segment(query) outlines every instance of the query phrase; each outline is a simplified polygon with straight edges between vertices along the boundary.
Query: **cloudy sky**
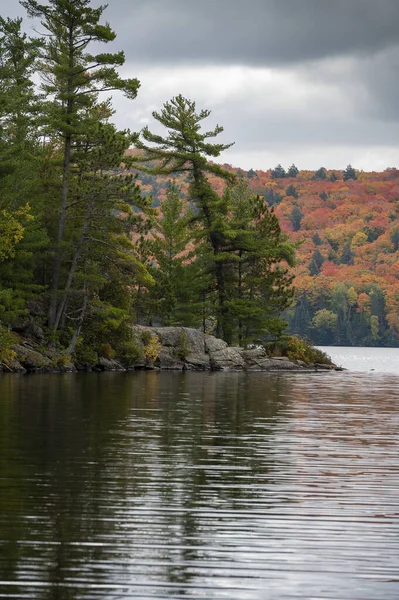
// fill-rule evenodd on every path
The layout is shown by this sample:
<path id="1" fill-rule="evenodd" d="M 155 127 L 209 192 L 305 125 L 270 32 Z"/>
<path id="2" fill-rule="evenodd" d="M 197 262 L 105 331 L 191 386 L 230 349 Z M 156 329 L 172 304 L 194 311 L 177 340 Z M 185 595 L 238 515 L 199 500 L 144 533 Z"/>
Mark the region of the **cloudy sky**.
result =
<path id="1" fill-rule="evenodd" d="M 120 126 L 138 130 L 145 124 L 153 125 L 151 112 L 160 108 L 165 101 L 180 93 L 196 101 L 198 106 L 211 109 L 209 126 L 218 123 L 224 127 L 223 142 L 235 141 L 235 145 L 223 154 L 222 161 L 244 168 L 267 169 L 280 163 L 287 167 L 293 162 L 300 168 L 343 168 L 349 163 L 362 170 L 380 170 L 399 165 L 399 0 L 108 0 L 108 8 L 104 15 L 118 34 L 114 49 L 125 49 L 126 59 L 123 75 L 138 77 L 142 86 L 135 102 L 114 97 L 115 120 Z M 17 0 L 0 0 L 2 16 L 24 15 Z"/>

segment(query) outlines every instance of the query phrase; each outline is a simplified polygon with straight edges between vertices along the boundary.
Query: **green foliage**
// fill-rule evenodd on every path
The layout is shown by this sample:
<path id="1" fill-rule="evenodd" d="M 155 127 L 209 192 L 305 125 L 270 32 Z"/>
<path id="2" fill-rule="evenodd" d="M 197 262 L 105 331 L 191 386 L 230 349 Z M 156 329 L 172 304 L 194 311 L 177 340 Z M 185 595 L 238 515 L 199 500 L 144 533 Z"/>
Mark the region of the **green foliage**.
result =
<path id="1" fill-rule="evenodd" d="M 99 350 L 98 354 L 103 357 L 108 359 L 112 359 L 114 358 L 116 353 L 115 351 L 109 343 L 102 343 L 99 348 Z"/>
<path id="2" fill-rule="evenodd" d="M 293 207 L 289 216 L 289 218 L 293 226 L 293 230 L 298 232 L 301 227 L 301 223 L 303 218 L 303 214 L 298 205 L 295 204 Z"/>
<path id="3" fill-rule="evenodd" d="M 287 188 L 285 194 L 286 192 L 286 196 L 290 196 L 296 199 L 298 198 L 298 193 L 294 185 L 290 184 Z"/>
<path id="4" fill-rule="evenodd" d="M 176 347 L 176 353 L 177 357 L 181 360 L 185 360 L 189 354 L 190 353 L 190 349 L 189 340 L 187 335 L 185 331 L 182 331 L 180 335 L 179 336 L 178 343 Z"/>
<path id="5" fill-rule="evenodd" d="M 327 179 L 327 173 L 325 168 L 323 167 L 321 167 L 315 172 L 312 178 L 314 180 L 323 180 Z"/>
<path id="6" fill-rule="evenodd" d="M 272 179 L 281 179 L 287 177 L 287 174 L 285 170 L 281 165 L 282 164 L 278 164 L 275 168 L 271 170 L 271 175 Z"/>
<path id="7" fill-rule="evenodd" d="M 97 352 L 86 343 L 83 338 L 79 338 L 76 344 L 72 357 L 75 362 L 80 365 L 85 365 L 91 367 L 97 364 L 98 360 L 98 356 Z"/>
<path id="8" fill-rule="evenodd" d="M 0 325 L 0 366 L 3 362 L 4 365 L 9 366 L 10 362 L 16 359 L 16 354 L 12 347 L 17 343 L 16 336 Z"/>
<path id="9" fill-rule="evenodd" d="M 352 180 L 356 180 L 357 178 L 357 174 L 355 169 L 349 164 L 343 172 L 343 180 L 346 181 L 352 179 Z"/>
<path id="10" fill-rule="evenodd" d="M 267 353 L 270 357 L 285 356 L 294 361 L 299 360 L 304 362 L 307 364 L 324 364 L 331 365 L 332 363 L 331 358 L 325 353 L 311 345 L 308 341 L 296 335 L 283 335 L 275 341 L 269 343 L 265 346 Z"/>
<path id="11" fill-rule="evenodd" d="M 132 339 L 121 342 L 118 347 L 117 356 L 124 366 L 128 367 L 132 365 L 137 361 L 144 360 L 144 355 L 142 346 L 133 338 Z"/>
<path id="12" fill-rule="evenodd" d="M 294 178 L 299 174 L 299 170 L 298 169 L 295 165 L 296 164 L 292 164 L 289 168 L 287 172 L 287 176 L 290 177 L 294 177 Z"/>

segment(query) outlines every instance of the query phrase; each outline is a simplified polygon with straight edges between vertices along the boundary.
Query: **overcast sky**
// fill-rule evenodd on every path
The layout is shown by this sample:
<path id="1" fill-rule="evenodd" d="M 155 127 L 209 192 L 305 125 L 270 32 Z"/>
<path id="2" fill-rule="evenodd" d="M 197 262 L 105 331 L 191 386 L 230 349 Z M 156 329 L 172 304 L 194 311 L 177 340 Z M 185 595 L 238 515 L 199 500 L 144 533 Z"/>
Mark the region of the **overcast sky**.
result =
<path id="1" fill-rule="evenodd" d="M 351 162 L 357 169 L 380 170 L 399 165 L 399 0 L 109 0 L 104 17 L 118 33 L 113 48 L 125 50 L 127 60 L 122 73 L 140 78 L 141 88 L 135 102 L 114 97 L 115 120 L 119 126 L 139 130 L 145 124 L 152 126 L 151 112 L 160 108 L 165 101 L 180 93 L 196 101 L 199 108 L 210 108 L 209 126 L 218 123 L 225 129 L 221 139 L 226 142 L 235 141 L 235 145 L 223 154 L 222 161 L 244 168 L 267 169 L 280 163 L 287 167 L 293 162 L 300 168 L 342 168 Z M 0 0 L 1 16 L 23 16 L 24 12 L 16 0 Z"/>

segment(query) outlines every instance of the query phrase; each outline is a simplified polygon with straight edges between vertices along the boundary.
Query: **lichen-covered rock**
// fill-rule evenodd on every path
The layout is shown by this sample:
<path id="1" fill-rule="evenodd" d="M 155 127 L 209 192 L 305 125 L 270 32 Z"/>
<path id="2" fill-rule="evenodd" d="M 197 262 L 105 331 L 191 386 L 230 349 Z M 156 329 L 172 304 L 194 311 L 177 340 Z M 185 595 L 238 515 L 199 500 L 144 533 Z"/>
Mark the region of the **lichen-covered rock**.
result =
<path id="1" fill-rule="evenodd" d="M 204 334 L 204 338 L 205 350 L 207 353 L 216 352 L 223 350 L 228 347 L 228 345 L 225 341 L 210 335 L 206 334 Z"/>
<path id="2" fill-rule="evenodd" d="M 169 346 L 163 346 L 160 353 L 159 358 L 159 365 L 162 370 L 184 370 L 185 366 L 184 361 L 177 357 L 174 348 Z"/>
<path id="3" fill-rule="evenodd" d="M 23 374 L 27 372 L 25 368 L 16 360 L 9 360 L 8 359 L 7 364 L 3 363 L 0 363 L 0 372 L 7 373 L 18 373 Z"/>
<path id="4" fill-rule="evenodd" d="M 243 350 L 242 354 L 247 367 L 258 366 L 259 362 L 266 357 L 266 353 L 265 349 L 260 347 L 261 348 L 256 348 Z"/>
<path id="5" fill-rule="evenodd" d="M 224 371 L 225 370 L 243 370 L 245 366 L 245 361 L 243 357 L 243 349 L 236 347 L 225 347 L 224 349 L 214 352 L 210 352 L 210 360 L 211 368 L 214 370 Z"/>
<path id="6" fill-rule="evenodd" d="M 191 352 L 184 358 L 185 368 L 188 370 L 194 370 L 201 371 L 210 370 L 211 366 L 210 356 L 202 352 Z"/>
<path id="7" fill-rule="evenodd" d="M 125 371 L 125 368 L 117 361 L 113 359 L 108 359 L 104 357 L 100 357 L 97 364 L 96 363 L 95 369 L 101 371 Z"/>
<path id="8" fill-rule="evenodd" d="M 17 344 L 13 348 L 15 352 L 18 363 L 25 369 L 29 372 L 37 372 L 50 371 L 55 370 L 53 363 L 51 359 L 28 346 L 28 345 Z"/>

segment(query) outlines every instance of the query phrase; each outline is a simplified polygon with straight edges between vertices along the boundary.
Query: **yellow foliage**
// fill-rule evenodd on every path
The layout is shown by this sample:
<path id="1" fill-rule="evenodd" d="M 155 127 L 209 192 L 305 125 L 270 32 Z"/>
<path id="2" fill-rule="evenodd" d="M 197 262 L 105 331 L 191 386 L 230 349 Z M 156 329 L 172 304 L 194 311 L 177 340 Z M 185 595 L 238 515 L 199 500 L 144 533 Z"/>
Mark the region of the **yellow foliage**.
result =
<path id="1" fill-rule="evenodd" d="M 148 342 L 144 347 L 144 352 L 146 359 L 154 361 L 158 359 L 162 346 L 158 337 L 159 336 L 153 335 L 155 336 L 151 336 Z"/>

